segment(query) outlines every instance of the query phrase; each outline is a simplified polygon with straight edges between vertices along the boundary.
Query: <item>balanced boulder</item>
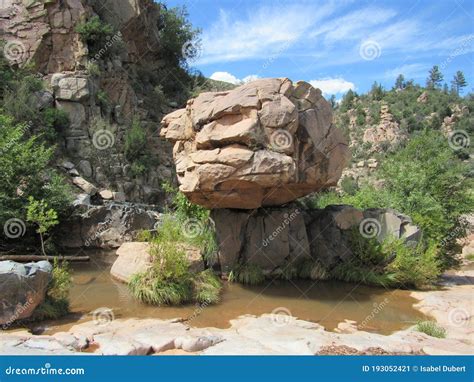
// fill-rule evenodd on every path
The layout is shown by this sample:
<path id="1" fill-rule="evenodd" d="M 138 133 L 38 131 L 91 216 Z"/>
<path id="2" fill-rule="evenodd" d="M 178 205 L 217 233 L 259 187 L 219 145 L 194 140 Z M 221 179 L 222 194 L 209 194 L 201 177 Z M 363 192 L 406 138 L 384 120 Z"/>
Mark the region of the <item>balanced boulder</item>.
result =
<path id="1" fill-rule="evenodd" d="M 161 136 L 175 143 L 173 153 L 180 189 L 192 202 L 208 208 L 229 208 L 252 209 L 264 206 L 279 206 L 308 194 L 336 184 L 346 163 L 348 155 L 347 143 L 341 131 L 332 124 L 332 106 L 321 96 L 321 91 L 302 81 L 293 84 L 289 79 L 259 79 L 226 92 L 206 92 L 188 101 L 186 108 L 178 110 L 165 116 L 162 122 Z"/>

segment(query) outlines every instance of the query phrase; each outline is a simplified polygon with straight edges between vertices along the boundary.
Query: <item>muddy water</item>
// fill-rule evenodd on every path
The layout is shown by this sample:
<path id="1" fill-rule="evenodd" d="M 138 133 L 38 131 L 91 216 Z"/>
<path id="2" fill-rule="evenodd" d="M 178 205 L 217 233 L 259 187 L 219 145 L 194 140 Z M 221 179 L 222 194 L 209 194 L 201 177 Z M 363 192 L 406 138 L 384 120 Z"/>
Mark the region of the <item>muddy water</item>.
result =
<path id="1" fill-rule="evenodd" d="M 72 310 L 74 314 L 60 321 L 47 323 L 44 328 L 46 333 L 67 330 L 73 325 L 93 318 L 92 312 L 99 308 L 112 309 L 115 318 L 191 318 L 189 324 L 198 327 L 211 327 L 226 328 L 230 326 L 229 320 L 245 314 L 259 315 L 277 310 L 290 313 L 296 317 L 321 324 L 328 330 L 333 330 L 339 322 L 349 319 L 356 321 L 359 325 L 365 321 L 364 330 L 387 334 L 407 327 L 425 317 L 412 306 L 417 301 L 410 296 L 408 291 L 383 289 L 333 281 L 275 281 L 259 286 L 251 287 L 234 284 L 225 284 L 220 304 L 203 308 L 192 305 L 177 307 L 155 307 L 144 305 L 131 298 L 125 285 L 114 280 L 109 273 L 111 265 L 115 259 L 114 255 L 102 256 L 98 257 L 94 256 L 89 263 L 77 263 L 72 265 L 74 283 L 70 296 Z"/>

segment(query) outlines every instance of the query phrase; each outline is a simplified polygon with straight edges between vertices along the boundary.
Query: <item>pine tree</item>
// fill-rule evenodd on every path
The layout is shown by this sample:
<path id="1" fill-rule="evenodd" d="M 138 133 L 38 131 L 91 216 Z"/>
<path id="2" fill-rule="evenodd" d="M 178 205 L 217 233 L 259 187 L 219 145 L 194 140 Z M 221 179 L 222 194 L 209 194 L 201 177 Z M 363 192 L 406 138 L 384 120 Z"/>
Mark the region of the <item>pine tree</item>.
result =
<path id="1" fill-rule="evenodd" d="M 452 86 L 452 89 L 455 94 L 459 95 L 462 89 L 463 88 L 467 86 L 467 82 L 464 75 L 462 71 L 457 71 L 453 78 L 451 82 Z"/>
<path id="2" fill-rule="evenodd" d="M 336 97 L 333 93 L 330 98 L 329 101 L 331 105 L 332 109 L 336 109 L 337 105 Z"/>
<path id="3" fill-rule="evenodd" d="M 396 89 L 400 89 L 401 90 L 405 88 L 405 79 L 403 75 L 404 74 L 399 74 L 397 78 L 396 77 L 395 87 Z"/>
<path id="4" fill-rule="evenodd" d="M 440 70 L 439 69 L 438 65 L 435 65 L 429 72 L 429 76 L 427 79 L 427 87 L 432 89 L 434 88 L 438 88 L 440 87 L 443 80 L 443 76 Z"/>

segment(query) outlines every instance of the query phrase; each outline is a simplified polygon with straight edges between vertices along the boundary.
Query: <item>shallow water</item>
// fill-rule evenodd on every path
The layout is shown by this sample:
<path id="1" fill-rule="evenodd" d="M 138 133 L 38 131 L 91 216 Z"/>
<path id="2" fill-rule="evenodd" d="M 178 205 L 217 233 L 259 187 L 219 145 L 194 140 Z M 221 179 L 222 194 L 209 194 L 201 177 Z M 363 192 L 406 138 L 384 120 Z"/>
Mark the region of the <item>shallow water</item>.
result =
<path id="1" fill-rule="evenodd" d="M 198 327 L 211 327 L 226 328 L 230 326 L 230 320 L 245 314 L 259 315 L 277 310 L 283 313 L 288 312 L 297 318 L 322 324 L 327 330 L 333 330 L 338 324 L 346 319 L 354 320 L 360 325 L 365 321 L 364 330 L 387 334 L 407 327 L 424 318 L 423 314 L 412 307 L 416 300 L 409 296 L 409 291 L 384 289 L 334 281 L 273 281 L 259 286 L 251 287 L 226 283 L 224 286 L 221 304 L 200 308 L 194 304 L 180 307 L 153 307 L 135 301 L 130 295 L 125 285 L 114 280 L 109 273 L 111 265 L 115 259 L 115 255 L 103 255 L 92 254 L 90 263 L 72 263 L 73 277 L 73 287 L 70 294 L 71 307 L 74 314 L 59 321 L 41 324 L 45 333 L 67 330 L 72 326 L 80 322 L 91 320 L 93 311 L 99 308 L 111 308 L 115 318 L 191 318 L 189 324 Z"/>

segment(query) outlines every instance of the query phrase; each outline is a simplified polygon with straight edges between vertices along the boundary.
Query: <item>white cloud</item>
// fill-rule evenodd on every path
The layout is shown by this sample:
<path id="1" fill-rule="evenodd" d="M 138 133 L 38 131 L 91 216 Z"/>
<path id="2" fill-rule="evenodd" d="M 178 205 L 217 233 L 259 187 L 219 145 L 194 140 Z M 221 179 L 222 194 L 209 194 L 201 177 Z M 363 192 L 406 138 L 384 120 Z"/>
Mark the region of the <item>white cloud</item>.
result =
<path id="1" fill-rule="evenodd" d="M 384 9 L 372 7 L 367 7 L 330 20 L 322 24 L 314 31 L 309 35 L 312 37 L 324 36 L 325 43 L 334 43 L 340 41 L 347 41 L 348 39 L 357 40 L 367 35 L 367 31 L 375 26 L 385 23 L 396 15 L 396 11 L 389 9 Z"/>
<path id="2" fill-rule="evenodd" d="M 326 95 L 331 95 L 335 94 L 344 93 L 351 89 L 354 90 L 355 88 L 355 84 L 346 80 L 342 78 L 323 78 L 325 79 L 314 80 L 310 80 L 310 84 L 315 87 L 321 89 L 322 93 Z"/>
<path id="3" fill-rule="evenodd" d="M 214 80 L 222 81 L 234 84 L 238 84 L 241 83 L 241 80 L 240 80 L 236 77 L 233 75 L 229 73 L 224 71 L 225 72 L 215 72 L 209 77 Z"/>
<path id="4" fill-rule="evenodd" d="M 241 84 L 250 82 L 255 80 L 259 78 L 259 76 L 254 74 L 250 75 L 247 76 L 242 79 L 239 79 L 230 73 L 228 72 L 222 71 L 224 72 L 214 72 L 210 77 L 211 79 L 216 80 L 222 81 L 238 85 Z"/>
<path id="5" fill-rule="evenodd" d="M 390 70 L 385 71 L 384 76 L 386 79 L 390 79 L 395 80 L 398 75 L 402 73 L 406 80 L 412 79 L 416 79 L 426 77 L 429 69 L 429 65 L 418 63 L 412 64 L 406 64 L 395 68 Z"/>
<path id="6" fill-rule="evenodd" d="M 335 5 L 329 4 L 316 7 L 308 2 L 304 4 L 277 6 L 264 6 L 254 10 L 242 18 L 242 15 L 230 14 L 221 9 L 219 19 L 202 36 L 203 53 L 196 64 L 203 64 L 232 61 L 254 58 L 264 58 L 287 49 L 293 43 L 301 39 L 312 25 L 324 17 L 332 13 Z"/>
<path id="7" fill-rule="evenodd" d="M 243 83 L 246 83 L 254 81 L 260 78 L 259 77 L 258 75 L 249 75 L 245 77 L 242 80 Z"/>

